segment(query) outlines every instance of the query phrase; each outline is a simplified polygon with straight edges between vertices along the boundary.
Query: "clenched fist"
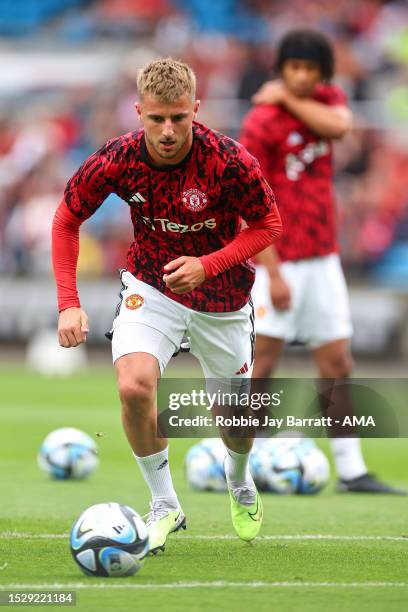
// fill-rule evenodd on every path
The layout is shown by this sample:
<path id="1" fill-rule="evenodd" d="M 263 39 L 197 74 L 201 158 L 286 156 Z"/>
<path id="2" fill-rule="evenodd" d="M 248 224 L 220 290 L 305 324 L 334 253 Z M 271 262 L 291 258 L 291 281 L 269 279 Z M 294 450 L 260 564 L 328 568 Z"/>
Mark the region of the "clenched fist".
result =
<path id="1" fill-rule="evenodd" d="M 88 317 L 86 313 L 80 308 L 76 307 L 72 307 L 64 310 L 59 314 L 58 330 L 59 344 L 66 348 L 74 347 L 86 341 L 89 330 Z"/>
<path id="2" fill-rule="evenodd" d="M 182 256 L 170 262 L 163 268 L 165 272 L 163 279 L 167 287 L 175 294 L 182 294 L 190 292 L 202 283 L 205 279 L 205 273 L 204 268 L 199 258 L 196 257 Z"/>

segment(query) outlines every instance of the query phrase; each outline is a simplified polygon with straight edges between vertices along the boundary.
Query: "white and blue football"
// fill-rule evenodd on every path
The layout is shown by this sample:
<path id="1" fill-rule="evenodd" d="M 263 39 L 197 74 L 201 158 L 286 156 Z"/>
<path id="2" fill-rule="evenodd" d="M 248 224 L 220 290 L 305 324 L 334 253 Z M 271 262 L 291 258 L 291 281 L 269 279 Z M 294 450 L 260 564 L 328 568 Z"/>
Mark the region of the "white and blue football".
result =
<path id="1" fill-rule="evenodd" d="M 185 473 L 186 479 L 189 485 L 196 490 L 209 491 L 223 491 L 227 490 L 224 467 L 224 462 L 226 454 L 226 450 L 224 444 L 220 438 L 208 438 L 201 441 L 190 448 L 185 458 Z"/>
<path id="2" fill-rule="evenodd" d="M 85 510 L 73 525 L 70 536 L 70 546 L 73 557 L 81 570 L 88 575 L 108 577 L 130 576 L 139 571 L 149 550 L 149 544 L 147 528 L 143 520 L 138 513 L 127 505 L 112 502 L 96 504 Z"/>
<path id="3" fill-rule="evenodd" d="M 313 494 L 319 492 L 328 482 L 330 475 L 330 468 L 327 458 L 310 438 L 269 438 L 255 445 L 250 457 L 250 467 L 255 483 L 260 490 L 283 494 Z"/>
<path id="4" fill-rule="evenodd" d="M 84 432 L 74 428 L 62 428 L 54 431 L 47 435 L 41 446 L 38 456 L 38 463 L 40 468 L 56 479 L 81 479 L 91 474 L 96 468 L 99 462 L 96 443 L 89 435 Z"/>

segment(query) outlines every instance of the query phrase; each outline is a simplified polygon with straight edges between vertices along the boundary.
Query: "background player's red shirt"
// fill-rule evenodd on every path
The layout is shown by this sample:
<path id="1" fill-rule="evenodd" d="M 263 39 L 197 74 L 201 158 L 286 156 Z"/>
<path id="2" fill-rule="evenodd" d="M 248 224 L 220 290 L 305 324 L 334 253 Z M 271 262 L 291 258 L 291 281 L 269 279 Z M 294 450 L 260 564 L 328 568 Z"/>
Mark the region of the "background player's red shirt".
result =
<path id="1" fill-rule="evenodd" d="M 275 192 L 279 205 L 283 228 L 283 234 L 275 244 L 280 260 L 296 260 L 326 255 L 338 250 L 336 235 L 336 214 L 333 189 L 332 148 L 330 140 L 320 137 L 282 106 L 278 105 L 258 105 L 253 108 L 244 119 L 240 141 L 259 161 L 263 173 Z M 330 105 L 346 105 L 346 95 L 336 86 L 319 84 L 316 88 L 314 97 L 317 101 Z"/>
<path id="2" fill-rule="evenodd" d="M 258 162 L 237 142 L 198 123 L 193 123 L 193 145 L 187 157 L 179 165 L 159 168 L 151 164 L 147 153 L 143 129 L 111 140 L 85 162 L 68 183 L 65 192 L 65 201 L 70 211 L 79 219 L 86 219 L 99 207 L 110 193 L 114 192 L 129 204 L 135 239 L 128 252 L 127 269 L 139 279 L 159 289 L 162 293 L 192 309 L 207 312 L 226 312 L 240 309 L 248 301 L 254 278 L 254 270 L 250 263 L 244 262 L 206 281 L 189 294 L 177 295 L 168 290 L 162 279 L 164 265 L 181 255 L 202 256 L 226 246 L 240 232 L 240 219 L 255 221 L 266 216 L 274 206 L 273 192 L 261 173 Z"/>

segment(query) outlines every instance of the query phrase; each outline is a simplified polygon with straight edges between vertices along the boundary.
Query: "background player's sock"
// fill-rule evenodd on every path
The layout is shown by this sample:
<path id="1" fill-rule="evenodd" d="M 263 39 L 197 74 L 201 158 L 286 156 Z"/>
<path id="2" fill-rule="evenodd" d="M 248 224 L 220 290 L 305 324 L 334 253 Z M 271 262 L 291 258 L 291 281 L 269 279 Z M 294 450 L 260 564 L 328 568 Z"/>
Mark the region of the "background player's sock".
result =
<path id="1" fill-rule="evenodd" d="M 238 453 L 226 447 L 227 453 L 225 463 L 225 469 L 226 477 L 229 489 L 233 491 L 234 496 L 239 503 L 246 505 L 251 505 L 255 503 L 256 495 L 256 490 L 253 479 L 249 470 L 249 453 Z"/>
<path id="2" fill-rule="evenodd" d="M 338 475 L 341 480 L 350 480 L 361 476 L 367 472 L 367 468 L 362 454 L 360 440 L 360 438 L 344 437 L 342 438 L 332 438 L 330 441 L 336 467 Z"/>
<path id="3" fill-rule="evenodd" d="M 165 449 L 157 453 L 148 456 L 142 457 L 134 455 L 144 478 L 151 492 L 153 502 L 160 502 L 171 509 L 175 510 L 179 507 L 179 503 L 177 497 L 172 481 L 168 458 L 168 446 Z"/>

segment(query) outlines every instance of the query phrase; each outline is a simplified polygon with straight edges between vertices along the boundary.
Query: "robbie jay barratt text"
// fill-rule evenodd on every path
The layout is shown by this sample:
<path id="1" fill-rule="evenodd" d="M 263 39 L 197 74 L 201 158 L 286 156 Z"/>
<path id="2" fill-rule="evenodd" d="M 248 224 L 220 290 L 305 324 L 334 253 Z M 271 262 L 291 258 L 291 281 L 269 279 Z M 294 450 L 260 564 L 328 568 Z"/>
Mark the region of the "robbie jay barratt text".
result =
<path id="1" fill-rule="evenodd" d="M 217 415 L 213 417 L 198 415 L 194 417 L 181 417 L 177 415 L 171 415 L 168 420 L 170 427 L 210 427 L 214 425 L 224 427 L 273 427 L 279 429 L 283 427 L 331 427 L 335 425 L 372 427 L 376 426 L 373 416 L 346 416 L 342 419 L 335 419 L 331 417 L 303 418 L 288 415 L 284 418 L 272 418 L 266 415 L 262 420 L 251 415 L 247 416 L 242 415 L 229 417 L 221 415 Z"/>

